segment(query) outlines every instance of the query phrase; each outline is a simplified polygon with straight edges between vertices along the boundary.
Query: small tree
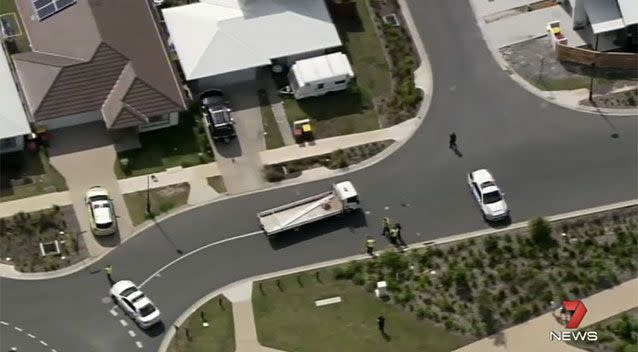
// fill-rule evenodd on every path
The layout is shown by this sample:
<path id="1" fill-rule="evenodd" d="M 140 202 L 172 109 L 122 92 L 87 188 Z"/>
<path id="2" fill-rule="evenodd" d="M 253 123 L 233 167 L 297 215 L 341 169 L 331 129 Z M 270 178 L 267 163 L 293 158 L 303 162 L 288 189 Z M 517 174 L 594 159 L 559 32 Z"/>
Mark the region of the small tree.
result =
<path id="1" fill-rule="evenodd" d="M 540 217 L 538 217 L 533 219 L 528 223 L 528 227 L 531 234 L 532 240 L 535 244 L 541 247 L 549 247 L 554 244 L 555 240 L 551 237 L 552 231 L 551 224 L 547 221 Z"/>

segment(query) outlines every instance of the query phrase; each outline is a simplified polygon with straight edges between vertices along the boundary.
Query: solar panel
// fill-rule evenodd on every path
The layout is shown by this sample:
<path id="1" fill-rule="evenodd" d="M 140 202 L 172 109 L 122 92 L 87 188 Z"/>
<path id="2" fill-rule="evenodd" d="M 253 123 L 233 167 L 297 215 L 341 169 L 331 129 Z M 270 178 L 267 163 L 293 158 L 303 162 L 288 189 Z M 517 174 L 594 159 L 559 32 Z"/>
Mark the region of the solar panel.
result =
<path id="1" fill-rule="evenodd" d="M 47 18 L 76 3 L 78 0 L 33 0 L 33 4 L 39 19 L 41 21 Z"/>
<path id="2" fill-rule="evenodd" d="M 76 3 L 76 0 L 56 0 L 55 3 L 58 10 L 59 11 L 63 9 Z"/>

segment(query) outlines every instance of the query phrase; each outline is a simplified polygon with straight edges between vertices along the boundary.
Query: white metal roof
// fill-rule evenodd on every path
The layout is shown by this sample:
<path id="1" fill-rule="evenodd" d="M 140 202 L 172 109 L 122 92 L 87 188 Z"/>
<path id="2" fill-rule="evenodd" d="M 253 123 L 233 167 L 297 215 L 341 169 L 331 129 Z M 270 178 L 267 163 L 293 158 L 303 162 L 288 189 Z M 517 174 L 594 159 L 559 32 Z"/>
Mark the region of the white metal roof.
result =
<path id="1" fill-rule="evenodd" d="M 202 0 L 198 3 L 169 8 L 162 10 L 169 33 L 187 80 L 191 80 L 270 64 L 272 59 L 328 48 L 340 46 L 341 42 L 324 2 L 313 0 Z"/>
<path id="2" fill-rule="evenodd" d="M 18 136 L 25 135 L 31 132 L 26 114 L 18 92 L 17 87 L 10 69 L 7 55 L 0 49 L 0 83 L 0 138 L 8 138 Z"/>
<path id="3" fill-rule="evenodd" d="M 306 59 L 297 61 L 292 67 L 299 86 L 303 86 L 310 83 L 324 81 L 324 80 L 336 77 L 354 77 L 354 74 L 347 57 L 345 54 L 339 52 L 330 54 Z"/>
<path id="4" fill-rule="evenodd" d="M 638 24 L 638 0 L 617 0 L 618 6 L 622 15 L 624 23 L 627 26 L 635 24 Z"/>
<path id="5" fill-rule="evenodd" d="M 593 31 L 596 34 L 607 32 L 624 28 L 625 24 L 616 2 L 613 0 L 588 0 L 583 3 Z"/>

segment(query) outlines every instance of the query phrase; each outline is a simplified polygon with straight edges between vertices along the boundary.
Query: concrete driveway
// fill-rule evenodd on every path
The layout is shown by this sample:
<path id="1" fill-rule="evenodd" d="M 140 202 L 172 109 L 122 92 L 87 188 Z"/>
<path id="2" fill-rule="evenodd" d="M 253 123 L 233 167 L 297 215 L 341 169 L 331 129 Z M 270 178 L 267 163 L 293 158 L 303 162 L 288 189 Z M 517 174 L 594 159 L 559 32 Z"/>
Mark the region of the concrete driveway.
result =
<path id="1" fill-rule="evenodd" d="M 259 84 L 251 83 L 235 85 L 225 89 L 224 93 L 230 101 L 233 110 L 232 116 L 235 121 L 237 137 L 228 144 L 221 142 L 213 143 L 218 167 L 224 178 L 227 190 L 231 194 L 241 193 L 262 188 L 265 182 L 262 176 L 263 165 L 260 158 L 259 153 L 266 149 L 261 112 L 257 95 Z"/>
<path id="2" fill-rule="evenodd" d="M 68 186 L 72 202 L 86 244 L 91 256 L 96 256 L 102 253 L 109 247 L 117 246 L 124 238 L 132 235 L 133 227 L 113 170 L 116 157 L 115 147 L 102 121 L 52 131 L 52 138 L 51 147 L 49 152 L 50 162 L 65 178 Z M 108 236 L 104 238 L 97 238 L 91 234 L 87 211 L 84 201 L 84 193 L 90 187 L 96 185 L 103 186 L 108 189 L 113 200 L 114 208 L 118 222 L 119 233 L 113 236 Z"/>

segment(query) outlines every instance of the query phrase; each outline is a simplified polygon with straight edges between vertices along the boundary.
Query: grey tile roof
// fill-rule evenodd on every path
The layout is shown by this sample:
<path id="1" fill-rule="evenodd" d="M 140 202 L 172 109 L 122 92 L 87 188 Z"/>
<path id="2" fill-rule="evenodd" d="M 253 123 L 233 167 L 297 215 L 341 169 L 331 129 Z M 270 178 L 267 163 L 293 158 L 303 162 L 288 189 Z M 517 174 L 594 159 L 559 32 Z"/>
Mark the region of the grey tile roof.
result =
<path id="1" fill-rule="evenodd" d="M 168 58 L 162 36 L 156 23 L 152 6 L 148 0 L 79 0 L 76 4 L 41 22 L 32 18 L 33 8 L 28 1 L 16 1 L 32 45 L 33 53 L 18 54 L 13 56 L 34 120 L 39 121 L 91 111 L 101 111 L 108 128 L 128 127 L 134 122 L 138 124 L 148 121 L 149 117 L 186 109 L 186 103 L 181 84 Z"/>

